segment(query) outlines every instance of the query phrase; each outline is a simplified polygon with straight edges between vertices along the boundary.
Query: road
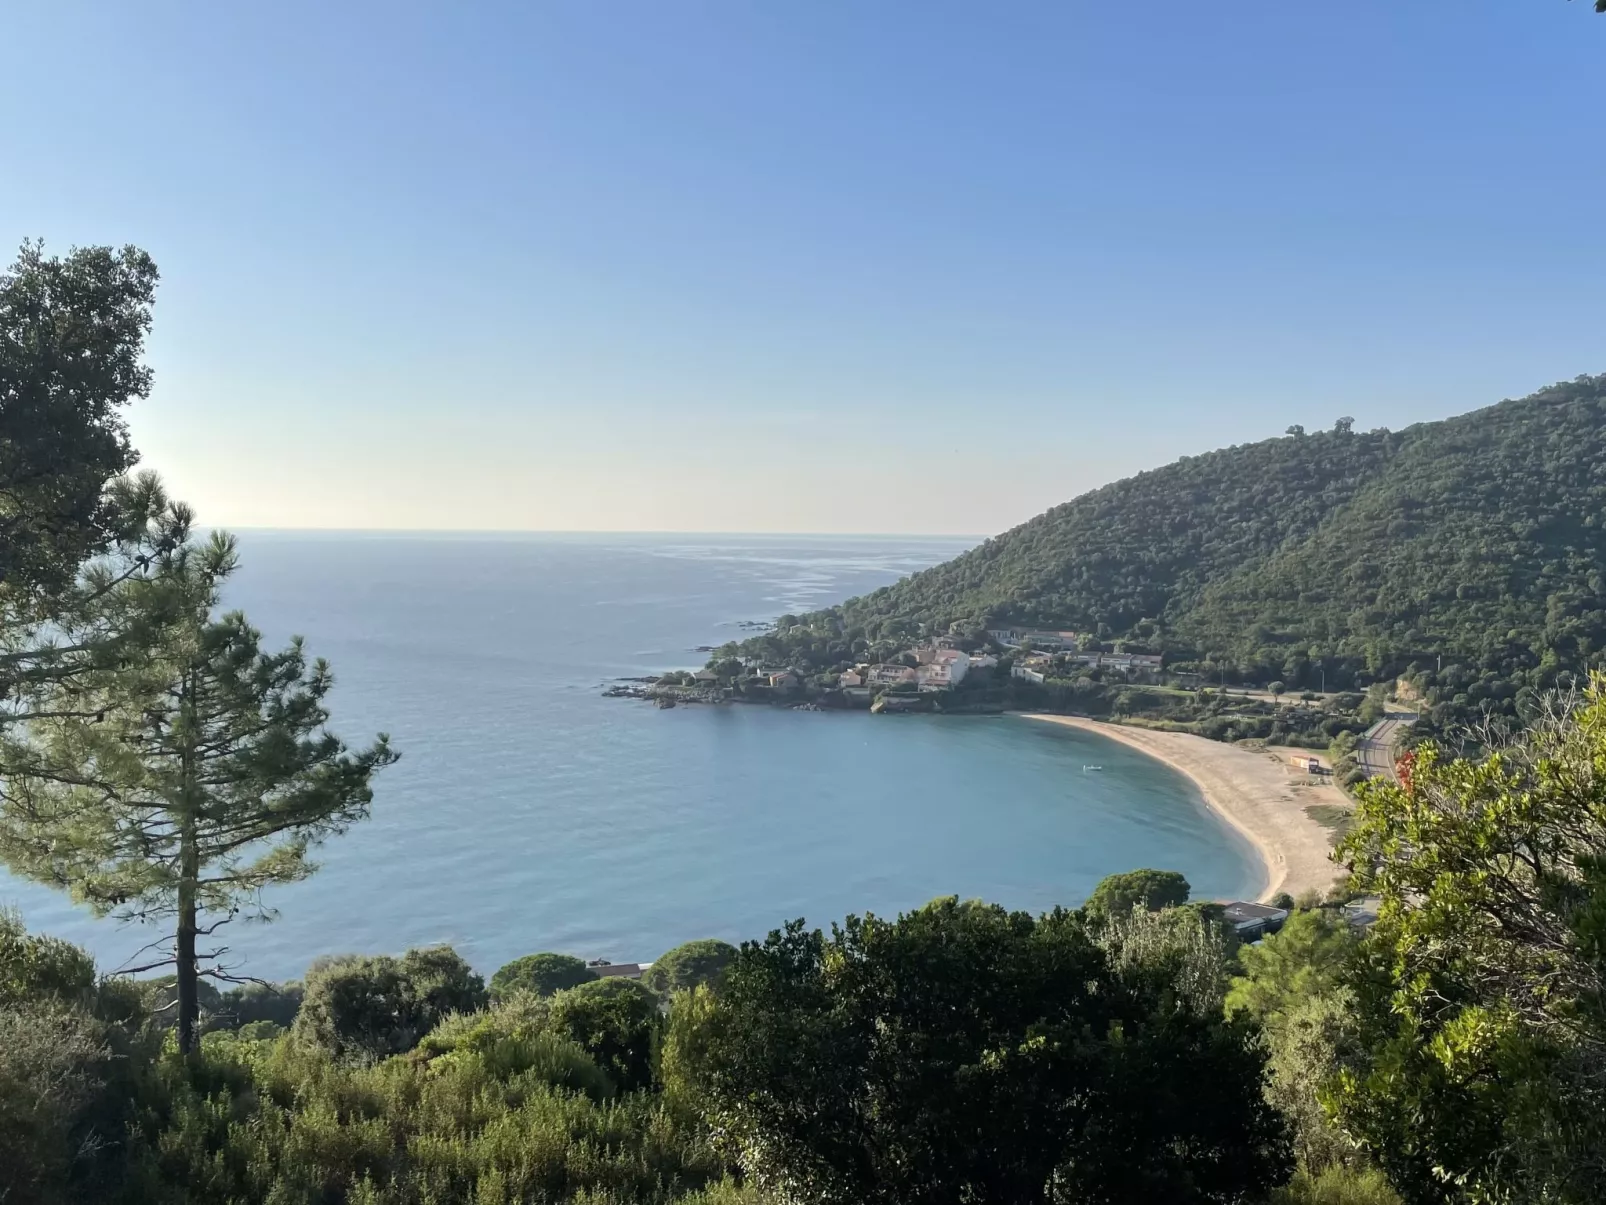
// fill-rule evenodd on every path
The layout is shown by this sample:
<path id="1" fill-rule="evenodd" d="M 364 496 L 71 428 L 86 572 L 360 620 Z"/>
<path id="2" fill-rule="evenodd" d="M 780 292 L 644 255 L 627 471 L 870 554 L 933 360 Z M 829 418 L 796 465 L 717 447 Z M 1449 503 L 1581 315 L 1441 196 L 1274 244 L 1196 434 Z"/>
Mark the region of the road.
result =
<path id="1" fill-rule="evenodd" d="M 1356 749 L 1358 764 L 1368 777 L 1384 777 L 1398 782 L 1395 766 L 1396 759 L 1395 746 L 1404 729 L 1415 722 L 1418 717 L 1414 712 L 1390 712 L 1363 735 Z"/>

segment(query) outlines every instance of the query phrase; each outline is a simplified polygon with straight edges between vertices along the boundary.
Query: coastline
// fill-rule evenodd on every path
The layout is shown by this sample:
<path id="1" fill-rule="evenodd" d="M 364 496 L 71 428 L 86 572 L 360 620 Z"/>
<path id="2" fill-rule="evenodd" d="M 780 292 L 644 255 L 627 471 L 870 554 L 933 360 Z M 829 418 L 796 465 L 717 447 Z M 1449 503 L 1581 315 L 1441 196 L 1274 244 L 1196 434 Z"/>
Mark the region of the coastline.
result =
<path id="1" fill-rule="evenodd" d="M 1267 883 L 1257 898 L 1262 902 L 1283 891 L 1295 896 L 1310 889 L 1325 892 L 1342 872 L 1329 858 L 1331 847 L 1328 830 L 1305 813 L 1306 806 L 1347 802 L 1337 788 L 1329 784 L 1302 786 L 1296 791 L 1288 765 L 1275 755 L 1252 751 L 1189 734 L 1122 726 L 1078 717 L 1040 713 L 1018 713 L 1021 718 L 1079 729 L 1115 740 L 1169 766 L 1194 782 L 1209 809 L 1248 840 L 1260 855 L 1266 872 Z"/>

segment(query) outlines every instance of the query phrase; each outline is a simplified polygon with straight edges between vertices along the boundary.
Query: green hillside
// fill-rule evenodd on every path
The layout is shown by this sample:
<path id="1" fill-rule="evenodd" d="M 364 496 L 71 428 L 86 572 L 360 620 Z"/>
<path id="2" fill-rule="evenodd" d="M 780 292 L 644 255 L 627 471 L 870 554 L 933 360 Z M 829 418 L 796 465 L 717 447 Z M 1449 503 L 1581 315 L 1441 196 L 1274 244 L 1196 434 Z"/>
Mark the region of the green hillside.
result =
<path id="1" fill-rule="evenodd" d="M 1506 698 L 1606 660 L 1606 376 L 1586 377 L 1468 414 L 1399 431 L 1357 432 L 1343 419 L 1330 432 L 1293 434 L 1184 459 L 1084 494 L 943 564 L 811 618 L 795 640 L 817 643 L 823 631 L 835 633 L 834 646 L 1012 623 L 1075 629 L 1165 652 L 1171 664 L 1194 666 L 1244 682 L 1283 680 L 1292 688 L 1314 685 L 1322 669 L 1329 684 L 1358 684 L 1409 673 L 1440 695 Z"/>

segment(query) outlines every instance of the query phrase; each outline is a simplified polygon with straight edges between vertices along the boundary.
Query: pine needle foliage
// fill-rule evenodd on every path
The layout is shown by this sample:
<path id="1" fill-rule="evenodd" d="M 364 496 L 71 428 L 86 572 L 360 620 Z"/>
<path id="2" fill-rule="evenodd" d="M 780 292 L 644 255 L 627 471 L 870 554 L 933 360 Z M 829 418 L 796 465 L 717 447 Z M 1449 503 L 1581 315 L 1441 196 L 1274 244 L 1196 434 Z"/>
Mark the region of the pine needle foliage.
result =
<path id="1" fill-rule="evenodd" d="M 185 543 L 154 558 L 151 571 L 115 586 L 110 604 L 135 617 L 146 638 L 111 662 L 53 684 L 22 733 L 9 732 L 0 747 L 8 773 L 0 808 L 0 857 L 16 873 L 65 889 L 99 913 L 172 926 L 172 952 L 137 969 L 172 964 L 178 978 L 178 1039 L 183 1051 L 195 1045 L 197 975 L 229 978 L 226 948 L 201 951 L 196 943 L 236 916 L 270 918 L 262 890 L 303 879 L 316 869 L 309 850 L 368 814 L 373 774 L 397 759 L 386 738 L 355 752 L 326 728 L 332 673 L 323 660 L 309 660 L 299 638 L 279 652 L 264 650 L 260 634 L 238 611 L 216 616 L 222 585 L 237 564 L 234 540 L 219 533 L 203 544 Z"/>

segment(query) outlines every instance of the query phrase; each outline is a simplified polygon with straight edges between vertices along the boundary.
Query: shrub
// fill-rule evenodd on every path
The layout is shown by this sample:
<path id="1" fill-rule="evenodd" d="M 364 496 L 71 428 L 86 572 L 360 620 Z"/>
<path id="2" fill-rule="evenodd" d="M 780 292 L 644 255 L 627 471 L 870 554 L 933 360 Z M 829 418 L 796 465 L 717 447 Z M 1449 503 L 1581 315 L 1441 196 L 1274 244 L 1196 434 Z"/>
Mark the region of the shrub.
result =
<path id="1" fill-rule="evenodd" d="M 540 996 L 549 996 L 587 982 L 596 977 L 583 960 L 568 955 L 546 952 L 527 955 L 507 963 L 494 973 L 489 984 L 491 997 L 503 997 L 518 992 L 530 992 Z"/>
<path id="2" fill-rule="evenodd" d="M 663 1020 L 657 996 L 637 982 L 621 978 L 608 978 L 581 985 L 558 994 L 551 1003 L 551 1024 L 553 1031 L 568 1037 L 584 1048 L 624 1092 L 650 1086 L 654 1077 L 654 1053 Z"/>
<path id="3" fill-rule="evenodd" d="M 501 1039 L 491 1043 L 492 1057 L 460 1048 L 455 1056 L 427 1060 L 416 1054 L 366 1065 L 332 1059 L 325 1050 L 301 1042 L 251 1043 L 229 1033 L 213 1033 L 191 1061 L 168 1055 L 157 1067 L 165 1103 L 142 1116 L 135 1140 L 141 1149 L 162 1154 L 142 1160 L 124 1195 L 129 1202 L 344 1202 L 348 1205 L 420 1205 L 424 1202 L 586 1202 L 590 1205 L 666 1205 L 723 1177 L 725 1170 L 694 1128 L 680 1124 L 648 1093 L 601 1101 L 588 1094 L 549 1086 L 538 1056 L 529 1066 L 505 1075 L 494 1063 Z M 562 1050 L 549 1037 L 524 1049 Z M 745 1199 L 716 1194 L 710 1203 L 736 1205 Z"/>
<path id="4" fill-rule="evenodd" d="M 1381 1172 L 1375 1169 L 1355 1170 L 1334 1166 L 1314 1177 L 1301 1169 L 1288 1185 L 1273 1192 L 1271 1205 L 1401 1205 L 1401 1199 Z"/>
<path id="5" fill-rule="evenodd" d="M 295 1019 L 294 1032 L 303 1041 L 318 1046 L 337 1058 L 376 1060 L 411 1050 L 446 1014 L 475 1011 L 486 1003 L 482 981 L 455 952 L 444 946 L 409 951 L 400 959 L 384 956 L 350 956 L 319 961 L 308 972 L 302 1005 Z"/>
<path id="6" fill-rule="evenodd" d="M 106 1065 L 110 1056 L 100 1025 L 84 1012 L 56 1003 L 29 1002 L 0 1008 L 0 1200 L 23 1202 L 66 1200 L 74 1170 L 110 1136 L 95 1133 L 89 1117 L 105 1086 Z"/>
<path id="7" fill-rule="evenodd" d="M 79 948 L 59 939 L 27 933 L 18 913 L 9 909 L 0 909 L 0 1006 L 14 1005 L 25 1000 L 51 999 L 63 1003 L 84 1003 L 94 998 L 96 973 L 93 961 Z"/>
<path id="8" fill-rule="evenodd" d="M 519 1077 L 582 1094 L 600 1102 L 614 1096 L 614 1084 L 579 1044 L 548 1029 L 548 1009 L 532 1010 L 521 1008 L 517 1001 L 508 1006 L 495 1006 L 487 1012 L 449 1016 L 419 1044 L 416 1054 L 438 1068 L 474 1060 L 495 1080 L 506 1081 Z"/>
<path id="9" fill-rule="evenodd" d="M 62 940 L 28 934 L 14 913 L 0 912 L 0 1201 L 18 1205 L 107 1199 L 118 1182 L 123 1149 L 120 1141 L 135 1110 L 139 1080 L 153 1053 L 145 1040 L 144 990 L 128 979 L 97 980 L 93 961 L 81 950 Z"/>

